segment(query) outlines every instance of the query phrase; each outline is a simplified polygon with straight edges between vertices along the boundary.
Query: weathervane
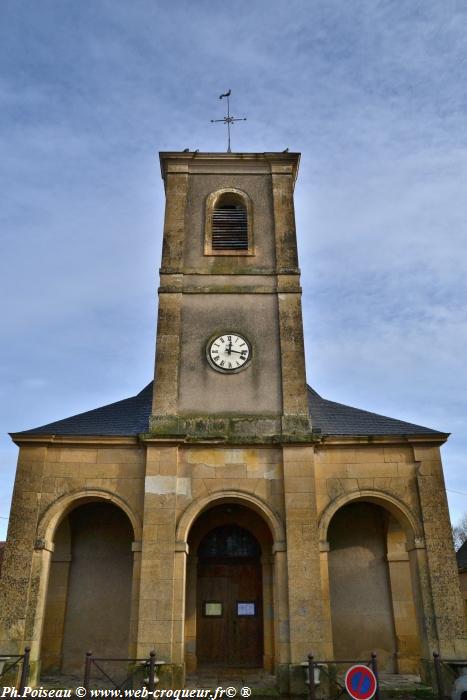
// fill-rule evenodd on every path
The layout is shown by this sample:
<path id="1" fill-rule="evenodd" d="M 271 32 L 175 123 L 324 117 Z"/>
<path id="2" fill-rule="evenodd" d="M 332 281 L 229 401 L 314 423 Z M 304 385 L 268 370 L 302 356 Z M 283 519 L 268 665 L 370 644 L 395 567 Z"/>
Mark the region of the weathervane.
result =
<path id="1" fill-rule="evenodd" d="M 228 107 L 227 111 L 227 115 L 222 119 L 211 120 L 211 123 L 220 122 L 227 124 L 228 136 L 228 145 L 227 152 L 231 153 L 230 127 L 233 122 L 240 121 L 245 121 L 247 118 L 235 118 L 232 116 L 230 116 L 230 107 L 229 100 L 231 93 L 231 88 L 225 93 L 220 95 L 218 99 L 227 98 L 227 103 Z"/>

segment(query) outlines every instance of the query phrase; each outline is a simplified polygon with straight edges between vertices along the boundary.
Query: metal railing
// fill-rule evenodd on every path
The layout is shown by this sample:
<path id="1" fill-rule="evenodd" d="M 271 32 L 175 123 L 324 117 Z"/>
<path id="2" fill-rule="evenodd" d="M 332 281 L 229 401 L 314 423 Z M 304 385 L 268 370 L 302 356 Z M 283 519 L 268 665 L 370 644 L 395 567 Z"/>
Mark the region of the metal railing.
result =
<path id="1" fill-rule="evenodd" d="M 7 654 L 0 654 L 0 664 L 2 664 L 0 672 L 0 680 L 10 672 L 15 669 L 19 670 L 20 663 L 21 665 L 21 670 L 19 683 L 17 690 L 19 695 L 23 694 L 28 680 L 30 655 L 30 647 L 26 647 L 23 654 L 19 655 Z"/>
<path id="2" fill-rule="evenodd" d="M 445 676 L 447 671 L 453 683 L 458 676 L 455 670 L 456 666 L 461 667 L 467 667 L 467 659 L 457 659 L 442 658 L 440 654 L 436 652 L 433 652 L 434 667 L 437 690 L 439 700 L 445 700 L 445 698 L 450 696 L 450 693 L 446 694 L 445 689 Z"/>
<path id="3" fill-rule="evenodd" d="M 334 700 L 340 698 L 347 691 L 344 685 L 338 680 L 337 675 L 334 677 L 329 673 L 328 666 L 336 666 L 340 664 L 345 665 L 354 665 L 358 664 L 370 667 L 376 677 L 376 689 L 374 695 L 375 700 L 380 700 L 380 695 L 377 660 L 377 654 L 372 652 L 370 660 L 334 660 L 316 660 L 312 654 L 308 654 L 308 696 L 309 700 L 316 700 L 315 669 L 318 669 L 324 673 L 329 680 L 330 684 L 335 684 L 337 687 L 337 695 L 334 696 Z"/>
<path id="4" fill-rule="evenodd" d="M 151 651 L 148 658 L 140 659 L 94 657 L 92 651 L 87 651 L 85 659 L 85 664 L 83 686 L 88 692 L 91 686 L 93 669 L 97 669 L 100 675 L 117 690 L 133 687 L 133 683 L 138 674 L 142 674 L 148 678 L 143 678 L 141 686 L 146 686 L 150 693 L 154 691 L 156 684 L 159 680 L 156 675 L 156 666 L 163 662 L 156 662 L 156 651 Z M 118 663 L 120 666 L 124 664 L 126 669 L 126 675 L 123 680 L 114 678 L 115 672 L 112 673 L 101 666 L 109 663 Z"/>

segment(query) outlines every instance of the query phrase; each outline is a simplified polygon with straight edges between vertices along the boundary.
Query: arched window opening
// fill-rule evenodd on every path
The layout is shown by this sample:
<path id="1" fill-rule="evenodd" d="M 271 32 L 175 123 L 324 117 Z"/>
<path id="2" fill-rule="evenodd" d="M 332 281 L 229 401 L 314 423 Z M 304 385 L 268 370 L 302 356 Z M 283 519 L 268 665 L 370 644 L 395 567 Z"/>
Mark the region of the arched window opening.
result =
<path id="1" fill-rule="evenodd" d="M 258 559 L 261 555 L 261 549 L 255 537 L 247 530 L 241 527 L 234 525 L 224 525 L 214 529 L 204 537 L 199 546 L 198 553 L 199 560 L 226 559 Z"/>
<path id="2" fill-rule="evenodd" d="M 211 194 L 207 199 L 206 226 L 206 238 L 205 253 L 209 255 L 249 255 L 253 253 L 252 246 L 252 224 L 251 203 L 246 194 L 236 190 L 223 190 Z"/>
<path id="3" fill-rule="evenodd" d="M 212 225 L 212 250 L 248 250 L 248 225 L 246 208 L 242 202 L 236 200 L 238 196 L 223 195 L 213 210 Z"/>

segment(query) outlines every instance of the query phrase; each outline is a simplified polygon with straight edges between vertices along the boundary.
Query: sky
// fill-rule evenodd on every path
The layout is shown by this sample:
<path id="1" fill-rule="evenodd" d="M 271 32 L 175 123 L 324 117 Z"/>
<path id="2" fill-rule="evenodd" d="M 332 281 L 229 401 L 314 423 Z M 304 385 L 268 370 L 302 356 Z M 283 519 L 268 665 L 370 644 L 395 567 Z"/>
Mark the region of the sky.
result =
<path id="1" fill-rule="evenodd" d="M 0 301 L 0 539 L 5 536 L 18 451 L 6 433 L 39 426 L 137 393 L 152 379 L 164 197 L 157 152 L 169 150 L 225 151 L 224 126 L 209 121 L 224 116 L 225 102 L 217 99 L 222 92 L 232 89 L 231 112 L 248 120 L 232 127 L 232 148 L 237 152 L 298 151 L 302 154 L 295 199 L 302 283 L 308 383 L 328 399 L 452 433 L 442 450 L 451 516 L 455 522 L 467 509 L 467 128 L 467 5 L 461 2 L 352 0 L 159 1 L 155 0 L 2 0 L 0 7 Z"/>

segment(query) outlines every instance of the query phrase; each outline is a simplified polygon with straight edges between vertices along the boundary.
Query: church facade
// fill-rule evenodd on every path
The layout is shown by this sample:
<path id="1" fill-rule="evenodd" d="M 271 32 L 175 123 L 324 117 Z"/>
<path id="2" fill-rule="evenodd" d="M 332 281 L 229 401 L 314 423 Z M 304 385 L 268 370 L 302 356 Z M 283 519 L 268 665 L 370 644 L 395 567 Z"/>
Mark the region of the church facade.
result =
<path id="1" fill-rule="evenodd" d="M 87 649 L 102 657 L 145 657 L 152 648 L 165 662 L 164 683 L 181 688 L 187 675 L 205 667 L 252 667 L 274 674 L 282 692 L 304 683 L 301 665 L 311 650 L 317 658 L 366 659 L 376 651 L 382 671 L 418 672 L 435 650 L 450 658 L 467 656 L 467 642 L 440 455 L 447 434 L 323 399 L 306 384 L 300 287 L 293 200 L 299 153 L 168 153 L 160 155 L 166 199 L 154 381 L 134 397 L 12 436 L 20 450 L 2 577 L 0 631 L 1 649 L 12 653 L 30 644 L 35 672 L 80 673 Z"/>

